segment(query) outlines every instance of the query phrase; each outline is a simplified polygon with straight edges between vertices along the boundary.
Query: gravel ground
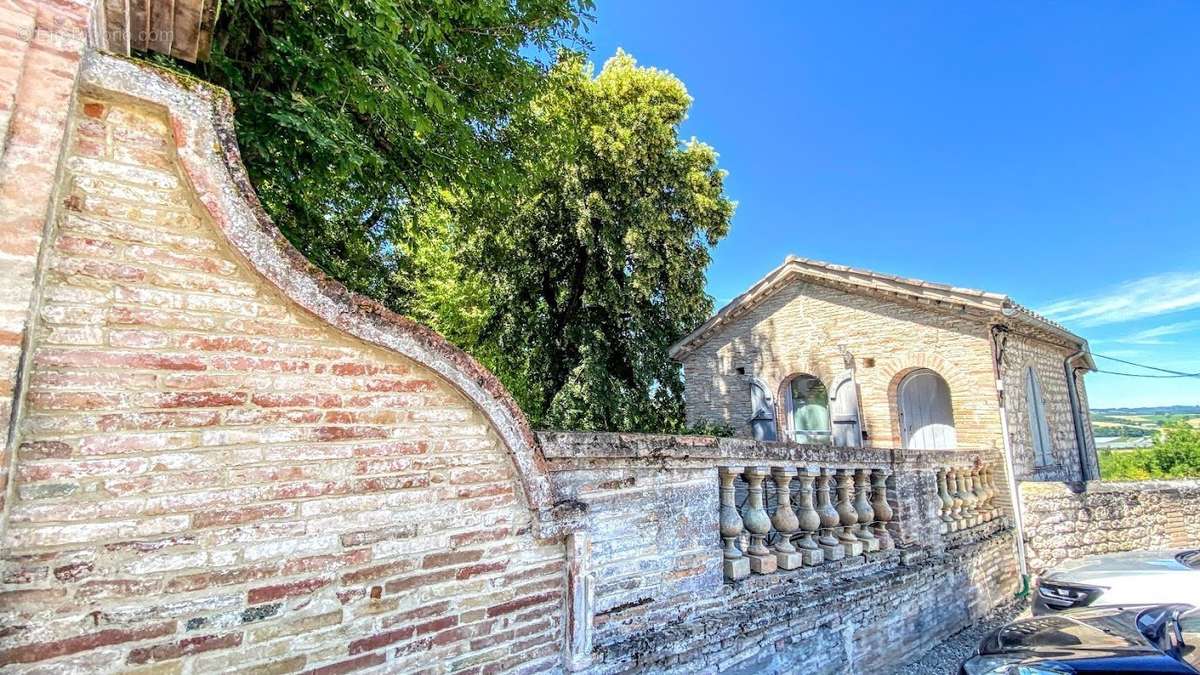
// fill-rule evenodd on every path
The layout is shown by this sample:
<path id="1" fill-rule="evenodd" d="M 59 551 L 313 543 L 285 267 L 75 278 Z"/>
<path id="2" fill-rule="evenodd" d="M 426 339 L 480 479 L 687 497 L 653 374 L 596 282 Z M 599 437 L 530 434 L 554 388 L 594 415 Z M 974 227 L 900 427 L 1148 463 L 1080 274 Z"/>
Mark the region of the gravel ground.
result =
<path id="1" fill-rule="evenodd" d="M 918 660 L 892 671 L 892 675 L 957 675 L 960 665 L 964 660 L 973 655 L 979 643 L 987 633 L 1014 619 L 1027 614 L 1027 602 L 1017 601 L 996 609 L 982 620 L 948 638 L 928 652 Z"/>

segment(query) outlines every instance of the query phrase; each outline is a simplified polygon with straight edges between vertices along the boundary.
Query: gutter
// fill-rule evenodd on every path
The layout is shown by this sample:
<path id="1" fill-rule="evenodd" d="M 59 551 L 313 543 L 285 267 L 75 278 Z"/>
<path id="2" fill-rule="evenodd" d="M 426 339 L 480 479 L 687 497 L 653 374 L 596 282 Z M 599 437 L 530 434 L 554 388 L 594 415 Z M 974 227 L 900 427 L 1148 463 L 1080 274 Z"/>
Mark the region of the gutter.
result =
<path id="1" fill-rule="evenodd" d="M 1086 482 L 1092 479 L 1090 475 L 1090 464 L 1087 457 L 1086 436 L 1083 426 L 1078 396 L 1075 374 L 1075 369 L 1071 364 L 1075 359 L 1088 353 L 1085 344 L 1085 349 L 1081 349 L 1068 356 L 1063 363 L 1067 384 L 1071 413 L 1076 441 L 1078 457 L 1080 464 L 1080 473 L 1081 481 Z"/>
<path id="2" fill-rule="evenodd" d="M 992 357 L 1000 419 L 1002 432 L 1004 469 L 1014 520 L 1017 558 L 1023 587 L 1014 595 L 1023 599 L 1029 597 L 1030 587 L 1030 577 L 1027 564 L 1022 507 L 1013 465 L 1012 452 L 1005 401 L 1005 394 L 1001 369 L 1003 355 L 998 343 L 998 336 L 1008 330 L 1004 325 L 992 324 L 990 328 Z"/>

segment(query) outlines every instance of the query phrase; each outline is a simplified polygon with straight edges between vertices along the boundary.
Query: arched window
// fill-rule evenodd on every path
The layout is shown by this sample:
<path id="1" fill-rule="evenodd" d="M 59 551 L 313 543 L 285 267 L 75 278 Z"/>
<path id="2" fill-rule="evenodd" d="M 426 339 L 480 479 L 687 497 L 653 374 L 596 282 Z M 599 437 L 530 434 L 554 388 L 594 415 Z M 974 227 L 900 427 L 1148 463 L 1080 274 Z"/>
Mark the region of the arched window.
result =
<path id="1" fill-rule="evenodd" d="M 956 437 L 952 404 L 949 386 L 942 377 L 932 370 L 923 368 L 912 371 L 900 383 L 898 389 L 898 399 L 903 444 L 905 448 L 922 449 L 956 449 Z"/>
<path id="2" fill-rule="evenodd" d="M 777 441 L 775 422 L 775 416 L 772 402 L 766 388 L 758 380 L 751 380 L 750 385 L 751 415 L 750 422 L 752 435 L 756 440 L 769 441 Z"/>
<path id="3" fill-rule="evenodd" d="M 1025 375 L 1026 382 L 1025 391 L 1031 438 L 1031 443 L 1034 453 L 1035 466 L 1044 467 L 1053 465 L 1052 442 L 1044 408 L 1044 403 L 1041 386 L 1033 366 L 1028 366 Z"/>
<path id="4" fill-rule="evenodd" d="M 820 380 L 810 375 L 801 374 L 792 378 L 786 387 L 789 430 L 793 441 L 804 443 L 829 443 L 831 439 L 829 408 L 829 396 L 826 388 Z"/>

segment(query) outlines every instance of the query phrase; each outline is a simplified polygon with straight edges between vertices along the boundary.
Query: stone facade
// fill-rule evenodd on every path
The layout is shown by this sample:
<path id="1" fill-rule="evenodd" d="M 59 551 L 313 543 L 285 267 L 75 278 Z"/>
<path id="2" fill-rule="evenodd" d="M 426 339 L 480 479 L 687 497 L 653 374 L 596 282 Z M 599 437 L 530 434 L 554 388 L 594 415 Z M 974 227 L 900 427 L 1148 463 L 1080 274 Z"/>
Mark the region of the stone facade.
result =
<path id="1" fill-rule="evenodd" d="M 1063 562 L 1089 555 L 1129 551 L 1195 547 L 1200 540 L 1200 480 L 1180 480 L 1176 481 L 1115 482 L 1091 482 L 1075 486 L 1059 483 L 1021 483 L 1020 490 L 1023 511 L 1028 565 L 1031 573 L 1039 574 Z"/>
<path id="2" fill-rule="evenodd" d="M 994 313 L 943 303 L 923 302 L 831 280 L 796 276 L 759 291 L 753 301 L 731 304 L 712 328 L 703 327 L 674 347 L 684 370 L 686 411 L 690 421 L 728 424 L 738 436 L 751 436 L 751 382 L 760 384 L 772 395 L 778 435 L 786 435 L 786 386 L 798 374 L 814 375 L 830 389 L 835 381 L 849 377 L 856 383 L 864 442 L 878 447 L 902 447 L 897 386 L 906 375 L 921 367 L 935 371 L 948 383 L 958 447 L 1000 449 L 1004 447 L 993 343 L 1002 354 L 1000 369 L 1016 476 L 1020 479 L 1078 479 L 1080 464 L 1063 362 L 1081 346 Z M 1044 407 L 1053 442 L 1053 464 L 1037 467 L 1031 442 L 1024 383 L 1026 366 L 1034 366 L 1042 387 Z M 1089 465 L 1095 467 L 1095 454 L 1088 430 L 1085 444 Z M 1077 378 L 1081 401 L 1086 401 L 1081 374 Z M 1085 407 L 1084 427 L 1091 428 Z"/>
<path id="3" fill-rule="evenodd" d="M 1005 366 L 1002 371 L 1015 475 L 1022 479 L 1054 481 L 1078 480 L 1080 476 L 1080 454 L 1076 443 L 1063 361 L 1071 351 L 1018 335 L 1009 334 L 1005 342 Z M 1043 392 L 1044 412 L 1052 440 L 1052 462 L 1044 465 L 1036 463 L 1026 391 L 1028 368 L 1033 368 Z M 1091 477 L 1099 476 L 1098 458 L 1094 450 L 1090 418 L 1082 374 L 1077 374 L 1076 381 L 1084 423 L 1085 442 L 1091 451 L 1085 454 Z"/>

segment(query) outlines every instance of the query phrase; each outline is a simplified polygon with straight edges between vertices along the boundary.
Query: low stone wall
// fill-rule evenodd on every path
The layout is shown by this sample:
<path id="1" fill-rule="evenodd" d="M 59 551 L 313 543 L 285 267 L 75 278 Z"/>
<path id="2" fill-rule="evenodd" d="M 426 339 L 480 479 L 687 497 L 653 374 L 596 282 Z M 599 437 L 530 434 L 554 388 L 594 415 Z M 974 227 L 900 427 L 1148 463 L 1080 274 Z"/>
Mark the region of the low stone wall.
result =
<path id="1" fill-rule="evenodd" d="M 869 448 L 849 449 L 712 438 L 580 433 L 539 433 L 557 502 L 577 507 L 571 529 L 587 533 L 591 542 L 590 569 L 594 579 L 595 649 L 590 672 L 657 671 L 703 672 L 733 668 L 735 672 L 874 672 L 913 658 L 1012 597 L 1018 583 L 1014 539 L 1006 517 L 947 536 L 939 533 L 934 466 L 975 456 L 969 452 L 922 452 Z M 894 468 L 889 496 L 897 515 L 891 529 L 899 548 L 846 558 L 841 561 L 726 582 L 721 569 L 717 467 L 732 465 L 840 465 L 881 466 Z"/>
<path id="2" fill-rule="evenodd" d="M 1088 555 L 1143 549 L 1179 548 L 1200 546 L 1200 480 L 1180 481 L 1108 482 L 1093 481 L 1083 484 L 1024 482 L 1020 484 L 1028 565 L 1031 573 L 1038 574 L 1065 561 Z"/>
<path id="3" fill-rule="evenodd" d="M 1002 524 L 994 523 L 974 531 L 951 536 L 950 547 L 907 554 L 895 551 L 871 554 L 816 568 L 806 568 L 783 574 L 780 578 L 754 577 L 738 584 L 726 584 L 705 602 L 714 608 L 683 623 L 655 627 L 619 642 L 598 645 L 595 672 L 641 671 L 690 673 L 701 672 L 766 673 L 878 673 L 912 660 L 1014 597 L 1019 579 L 1013 559 L 1014 536 Z"/>

